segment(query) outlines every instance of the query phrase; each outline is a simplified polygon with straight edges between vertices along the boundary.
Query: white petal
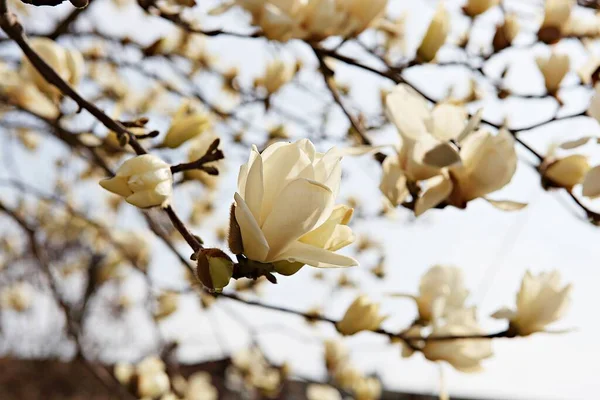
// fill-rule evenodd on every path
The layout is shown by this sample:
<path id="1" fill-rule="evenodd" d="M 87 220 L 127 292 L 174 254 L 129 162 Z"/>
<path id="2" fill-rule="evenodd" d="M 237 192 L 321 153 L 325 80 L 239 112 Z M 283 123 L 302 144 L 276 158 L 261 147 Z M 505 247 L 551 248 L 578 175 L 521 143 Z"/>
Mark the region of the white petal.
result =
<path id="1" fill-rule="evenodd" d="M 321 268 L 344 267 L 357 266 L 358 262 L 353 258 L 339 254 L 313 246 L 295 241 L 287 250 L 281 254 L 278 258 L 293 262 L 299 262 Z"/>
<path id="2" fill-rule="evenodd" d="M 594 198 L 600 196 L 600 166 L 596 166 L 588 171 L 583 181 L 583 196 Z"/>
<path id="3" fill-rule="evenodd" d="M 428 187 L 425 190 L 417 200 L 415 206 L 415 215 L 418 216 L 422 214 L 426 211 L 438 205 L 447 198 L 452 193 L 453 185 L 450 179 L 441 175 L 439 175 L 426 181 Z"/>
<path id="4" fill-rule="evenodd" d="M 244 254 L 250 259 L 256 261 L 264 262 L 269 251 L 269 245 L 257 222 L 254 218 L 250 210 L 245 202 L 239 194 L 236 192 L 234 196 L 236 204 L 235 211 L 235 216 L 241 232 L 244 250 Z"/>
<path id="5" fill-rule="evenodd" d="M 425 99 L 413 89 L 409 86 L 404 84 L 399 84 L 386 98 L 386 113 L 391 122 L 396 126 L 402 136 L 415 140 L 427 132 L 426 121 L 431 119 L 431 113 L 428 105 Z"/>
<path id="6" fill-rule="evenodd" d="M 322 184 L 305 179 L 298 179 L 293 181 L 282 190 L 269 214 L 264 221 L 262 230 L 270 248 L 268 259 L 273 260 L 290 245 L 302 236 L 324 222 L 331 213 L 333 208 L 334 196 L 330 189 Z"/>
<path id="7" fill-rule="evenodd" d="M 261 155 L 259 153 L 256 157 L 249 171 L 245 187 L 244 199 L 259 226 L 262 224 L 261 217 L 262 204 L 264 192 L 263 173 L 263 164 Z"/>
<path id="8" fill-rule="evenodd" d="M 466 123 L 467 115 L 466 111 L 463 107 L 450 104 L 440 104 L 434 108 L 432 112 L 433 124 L 433 135 L 440 140 L 447 141 L 457 139 L 465 127 Z"/>
<path id="9" fill-rule="evenodd" d="M 528 203 L 522 203 L 514 201 L 504 200 L 493 200 L 488 198 L 484 198 L 487 202 L 496 208 L 503 211 L 517 211 L 522 209 L 526 207 Z"/>

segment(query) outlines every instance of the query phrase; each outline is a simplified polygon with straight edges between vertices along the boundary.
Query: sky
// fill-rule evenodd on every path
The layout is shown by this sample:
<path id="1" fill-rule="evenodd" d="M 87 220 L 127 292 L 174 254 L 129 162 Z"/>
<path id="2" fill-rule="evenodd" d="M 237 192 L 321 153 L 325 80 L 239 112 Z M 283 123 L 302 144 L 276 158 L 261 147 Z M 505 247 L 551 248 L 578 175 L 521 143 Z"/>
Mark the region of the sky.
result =
<path id="1" fill-rule="evenodd" d="M 544 191 L 526 153 L 519 151 L 522 160 L 512 184 L 491 197 L 529 203 L 524 210 L 508 213 L 496 210 L 484 201 L 473 201 L 466 210 L 433 210 L 416 220 L 405 210 L 398 210 L 392 218 L 380 218 L 381 196 L 378 190 L 381 167 L 368 156 L 345 159 L 341 198 L 356 197 L 360 204 L 353 230 L 383 246 L 388 274 L 385 281 L 378 281 L 367 272 L 378 257 L 372 251 L 359 255 L 360 266 L 347 273 L 359 283 L 360 289 L 329 290 L 341 272 L 325 270 L 325 282 L 312 280 L 314 270 L 306 268 L 292 278 L 282 278 L 277 285 L 266 285 L 260 301 L 301 310 L 323 303 L 325 315 L 338 319 L 359 292 L 383 303 L 383 312 L 390 315 L 382 327 L 399 330 L 415 317 L 415 306 L 408 301 L 386 297 L 387 292 L 415 293 L 421 275 L 433 264 L 461 266 L 470 292 L 468 303 L 477 306 L 484 328 L 492 333 L 504 328 L 504 324 L 487 317 L 502 306 L 513 306 L 520 281 L 526 270 L 537 272 L 558 268 L 565 282 L 574 283 L 572 306 L 567 316 L 552 328 L 573 330 L 566 334 L 539 334 L 527 338 L 494 340 L 494 357 L 485 362 L 483 373 L 465 374 L 443 367 L 449 394 L 503 399 L 580 400 L 594 399 L 600 390 L 596 361 L 600 355 L 598 304 L 600 300 L 600 272 L 598 268 L 600 231 L 586 222 L 564 193 Z M 181 339 L 180 358 L 186 363 L 219 356 L 248 344 L 247 323 L 260 331 L 259 341 L 274 362 L 289 361 L 297 375 L 319 379 L 324 375 L 321 339 L 336 336 L 333 328 L 323 323 L 313 329 L 298 318 L 225 301 L 208 311 L 201 311 L 194 296 L 183 297 L 180 312 L 164 323 L 163 335 Z M 398 345 L 391 345 L 375 334 L 363 333 L 344 340 L 352 350 L 352 359 L 363 371 L 380 375 L 387 389 L 433 393 L 440 388 L 439 367 L 418 355 L 402 360 Z M 218 53 L 221 64 L 243 63 L 241 80 L 249 81 L 262 72 L 266 61 L 278 53 L 289 59 L 300 57 L 309 65 L 316 65 L 305 45 L 293 42 L 285 46 L 233 38 L 214 38 L 207 45 Z M 127 315 L 127 328 L 103 329 L 93 340 L 110 345 L 103 358 L 108 361 L 124 357 L 133 359 L 152 349 L 157 340 L 147 316 L 135 311 Z M 224 225 L 234 194 L 237 168 L 245 161 L 247 149 L 231 146 L 227 131 L 222 132 L 228 162 L 215 197 L 218 209 L 196 230 L 208 244 L 215 240 L 214 229 Z M 503 105 L 493 101 L 484 104 L 485 117 L 499 122 L 507 112 L 511 126 L 526 126 L 546 119 L 556 107 L 554 100 L 510 100 Z M 512 63 L 507 79 L 516 90 L 539 92 L 541 82 L 530 53 L 543 54 L 547 51 L 542 46 L 512 53 L 490 63 L 489 74 L 498 74 L 504 62 Z M 522 138 L 543 154 L 551 143 L 599 133 L 598 123 L 582 118 L 523 133 Z M 338 80 L 351 84 L 355 107 L 373 112 L 379 107 L 379 88 L 391 84 L 364 72 L 337 64 Z M 304 94 L 299 89 L 284 89 L 277 97 L 277 103 L 296 116 L 318 112 L 323 106 L 325 88 L 309 72 L 298 77 L 303 84 L 317 85 L 317 96 Z M 455 83 L 460 91 L 465 71 L 458 67 L 444 69 L 424 68 L 407 76 L 429 94 L 440 96 Z M 390 0 L 394 15 L 408 8 L 409 49 L 416 46 L 435 8 L 435 1 L 405 2 Z M 158 241 L 152 242 L 156 249 L 150 276 L 167 287 L 181 284 L 182 274 L 174 259 Z M 140 36 L 140 14 L 130 9 L 111 19 L 111 31 Z M 41 163 L 18 149 L 14 156 L 31 166 L 21 172 L 28 182 L 41 188 L 48 188 L 48 176 L 38 173 Z M 583 109 L 589 95 L 577 90 L 564 90 L 565 114 Z M 175 197 L 174 208 L 185 211 L 205 192 L 184 187 Z M 339 137 L 348 127 L 339 109 L 332 114 L 326 131 Z M 2 339 L 1 345 L 24 343 L 18 332 L 29 331 L 22 321 L 13 319 L 15 337 Z M 397 144 L 397 134 L 391 128 L 372 136 L 376 144 Z M 136 299 L 144 298 L 143 280 L 132 278 L 125 289 Z M 119 222 L 123 226 L 143 226 L 133 209 L 124 210 Z M 580 64 L 582 54 L 574 45 L 559 45 Z M 95 5 L 94 13 L 114 13 L 113 7 L 107 2 Z M 168 24 L 156 22 L 151 33 L 157 35 L 168 29 Z M 99 300 L 97 319 L 89 323 L 107 323 Z M 480 24 L 490 26 L 499 16 L 491 12 Z M 446 48 L 439 57 L 449 59 L 457 54 Z M 347 46 L 344 54 L 359 55 L 357 47 Z M 249 117 L 264 124 L 261 115 L 248 111 Z M 46 139 L 48 153 L 60 150 Z M 43 314 L 47 303 L 41 302 L 34 312 Z M 592 160 L 599 161 L 592 148 L 588 149 Z M 517 9 L 522 4 L 513 0 L 508 4 Z M 221 21 L 232 25 L 238 20 L 225 18 Z M 108 287 L 103 295 L 111 297 L 113 288 Z M 208 81 L 205 89 L 209 93 L 214 86 Z M 458 3 L 447 2 L 456 12 Z M 528 41 L 527 31 L 518 40 Z M 524 31 L 534 29 L 525 22 Z M 223 334 L 215 336 L 213 327 Z M 136 342 L 134 348 L 123 343 Z M 321 151 L 330 144 L 321 143 Z M 459 20 L 456 29 L 466 22 Z"/>

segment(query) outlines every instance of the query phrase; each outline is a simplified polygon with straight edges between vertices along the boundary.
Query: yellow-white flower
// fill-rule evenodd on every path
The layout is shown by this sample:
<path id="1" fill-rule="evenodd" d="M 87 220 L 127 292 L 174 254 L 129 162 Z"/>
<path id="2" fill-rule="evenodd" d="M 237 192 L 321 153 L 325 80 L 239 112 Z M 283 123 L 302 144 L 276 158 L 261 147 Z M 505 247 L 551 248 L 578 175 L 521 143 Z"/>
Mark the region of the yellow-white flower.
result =
<path id="1" fill-rule="evenodd" d="M 565 188 L 570 190 L 576 185 L 582 182 L 590 168 L 587 157 L 583 155 L 575 154 L 566 157 L 552 160 L 544 164 L 541 169 L 543 176 L 552 182 L 553 185 Z"/>
<path id="2" fill-rule="evenodd" d="M 451 20 L 449 15 L 442 2 L 439 2 L 437 9 L 425 35 L 417 51 L 417 55 L 422 61 L 429 62 L 434 59 L 438 51 L 445 43 L 451 28 Z"/>
<path id="3" fill-rule="evenodd" d="M 527 271 L 522 281 L 520 290 L 517 295 L 516 310 L 504 308 L 491 315 L 499 319 L 508 319 L 510 323 L 510 330 L 519 335 L 526 336 L 538 332 L 543 332 L 547 326 L 563 317 L 570 303 L 571 297 L 572 285 L 561 286 L 561 279 L 559 271 L 553 271 L 549 273 L 541 273 L 537 276 Z"/>
<path id="4" fill-rule="evenodd" d="M 31 38 L 30 43 L 33 50 L 37 52 L 43 60 L 67 82 L 74 86 L 78 84 L 84 72 L 84 59 L 80 52 L 64 48 L 52 40 L 47 38 Z M 21 72 L 25 79 L 31 81 L 44 93 L 53 100 L 56 100 L 60 94 L 59 90 L 51 84 L 47 82 L 44 78 L 30 62 L 25 56 L 22 62 Z"/>
<path id="5" fill-rule="evenodd" d="M 398 156 L 397 162 L 388 162 L 392 164 L 397 164 L 409 180 L 416 181 L 428 179 L 440 173 L 440 168 L 460 161 L 457 149 L 447 142 L 451 140 L 460 140 L 469 135 L 479 123 L 479 118 L 474 118 L 468 123 L 466 110 L 462 107 L 450 104 L 440 104 L 431 108 L 423 97 L 408 85 L 400 83 L 386 98 L 386 113 L 391 122 L 396 126 L 402 141 Z M 390 164 L 390 173 L 396 173 Z M 428 151 L 436 149 L 433 153 L 427 155 Z M 426 154 L 428 159 L 424 160 Z"/>
<path id="6" fill-rule="evenodd" d="M 169 164 L 154 155 L 146 154 L 126 160 L 117 171 L 115 177 L 103 180 L 99 183 L 103 188 L 111 192 L 124 197 L 127 202 L 141 208 L 147 208 L 157 206 L 165 206 L 169 204 L 172 191 L 172 187 L 173 179 Z"/>
<path id="7" fill-rule="evenodd" d="M 19 312 L 25 311 L 31 307 L 33 300 L 33 288 L 28 282 L 19 282 L 3 289 L 0 293 L 0 304 L 2 308 L 9 309 Z"/>
<path id="8" fill-rule="evenodd" d="M 485 196 L 502 188 L 510 182 L 516 170 L 517 158 L 513 137 L 507 130 L 501 130 L 497 135 L 481 130 L 467 137 L 461 144 L 460 156 L 462 164 L 448 168 L 454 184 L 450 202 L 457 207 L 464 207 L 466 203 L 474 199 Z"/>
<path id="9" fill-rule="evenodd" d="M 371 301 L 366 295 L 359 295 L 349 307 L 341 321 L 336 324 L 337 330 L 344 335 L 352 335 L 358 332 L 366 330 L 377 330 L 382 322 L 387 317 L 381 315 L 379 311 L 380 305 Z"/>
<path id="10" fill-rule="evenodd" d="M 170 380 L 165 371 L 165 364 L 160 358 L 153 356 L 149 356 L 136 365 L 137 383 L 137 390 L 140 397 L 156 398 L 168 392 L 170 388 Z"/>
<path id="11" fill-rule="evenodd" d="M 498 4 L 498 0 L 468 0 L 464 8 L 464 12 L 469 16 L 474 17 L 483 13 Z"/>
<path id="12" fill-rule="evenodd" d="M 536 60 L 537 65 L 540 71 L 543 75 L 546 89 L 551 94 L 556 94 L 563 79 L 569 70 L 570 63 L 569 56 L 564 54 L 560 54 L 556 52 L 553 52 L 550 57 L 537 57 Z"/>
<path id="13" fill-rule="evenodd" d="M 306 264 L 317 267 L 345 267 L 358 265 L 353 258 L 335 253 L 339 249 L 353 242 L 355 237 L 347 225 L 353 210 L 343 205 L 335 206 L 335 199 L 338 193 L 341 180 L 341 157 L 335 147 L 324 154 L 317 152 L 309 140 L 304 139 L 293 143 L 274 143 L 260 154 L 254 145 L 249 161 L 241 167 L 238 180 L 238 191 L 235 195 L 235 221 L 239 226 L 243 247 L 243 254 L 251 260 L 264 263 L 273 263 L 279 261 Z"/>
<path id="14" fill-rule="evenodd" d="M 185 142 L 197 136 L 210 129 L 211 125 L 211 119 L 209 114 L 205 112 L 190 112 L 189 105 L 188 103 L 184 102 L 180 107 L 172 118 L 171 125 L 163 141 L 162 145 L 169 148 L 176 148 Z"/>
<path id="15" fill-rule="evenodd" d="M 293 78 L 295 71 L 295 67 L 293 64 L 287 63 L 281 60 L 274 60 L 267 64 L 263 80 L 263 84 L 269 95 L 270 95 L 276 92 Z"/>
<path id="16" fill-rule="evenodd" d="M 421 278 L 419 289 L 419 294 L 415 299 L 418 307 L 420 318 L 425 321 L 432 321 L 446 315 L 453 310 L 462 308 L 469 293 L 465 287 L 462 272 L 459 268 L 446 266 L 434 266 L 427 271 Z"/>
<path id="17" fill-rule="evenodd" d="M 446 361 L 456 369 L 463 372 L 476 372 L 481 370 L 481 362 L 486 359 L 492 356 L 491 341 L 486 339 L 459 339 L 455 340 L 427 340 L 422 350 L 423 355 L 428 359 L 432 361 Z M 464 336 L 484 334 L 484 332 L 477 322 L 475 316 L 475 308 L 456 310 L 449 315 L 444 323 L 434 325 L 430 338 L 438 336 Z"/>

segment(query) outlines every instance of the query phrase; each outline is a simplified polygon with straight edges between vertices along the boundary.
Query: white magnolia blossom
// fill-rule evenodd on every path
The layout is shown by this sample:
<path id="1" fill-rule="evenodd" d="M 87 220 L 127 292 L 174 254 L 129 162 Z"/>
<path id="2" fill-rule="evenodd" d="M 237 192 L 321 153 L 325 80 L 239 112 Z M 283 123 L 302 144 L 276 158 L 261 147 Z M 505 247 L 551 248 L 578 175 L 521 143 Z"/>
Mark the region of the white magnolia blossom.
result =
<path id="1" fill-rule="evenodd" d="M 536 60 L 537 65 L 540 71 L 543 75 L 546 89 L 551 94 L 556 94 L 563 79 L 569 70 L 570 64 L 570 60 L 568 55 L 554 52 L 548 57 L 537 57 Z"/>
<path id="2" fill-rule="evenodd" d="M 517 295 L 516 310 L 504 308 L 494 313 L 492 317 L 500 319 L 508 319 L 510 323 L 510 330 L 519 335 L 526 336 L 538 332 L 543 332 L 547 326 L 563 317 L 570 303 L 571 297 L 572 285 L 561 286 L 561 279 L 559 271 L 553 271 L 549 273 L 541 273 L 537 276 L 527 271 L 522 281 L 520 290 Z"/>
<path id="3" fill-rule="evenodd" d="M 423 355 L 428 359 L 432 361 L 446 361 L 456 369 L 463 372 L 476 372 L 481 370 L 481 362 L 486 359 L 492 356 L 491 340 L 483 339 L 459 339 L 455 340 L 427 340 L 422 350 Z M 474 308 L 456 310 L 448 315 L 444 323 L 435 324 L 429 337 L 444 336 L 464 336 L 485 334 L 483 330 L 476 321 Z"/>
<path id="4" fill-rule="evenodd" d="M 425 62 L 429 62 L 435 59 L 435 57 L 438 51 L 445 43 L 448 35 L 451 29 L 451 20 L 450 16 L 442 2 L 439 2 L 436 11 L 421 43 L 417 51 L 418 58 Z"/>
<path id="5" fill-rule="evenodd" d="M 398 129 L 402 142 L 397 154 L 389 157 L 384 161 L 382 182 L 380 188 L 393 205 L 398 205 L 405 201 L 409 193 L 408 182 L 420 182 L 422 192 L 415 202 L 415 214 L 419 215 L 445 201 L 459 208 L 464 208 L 469 201 L 496 191 L 508 184 L 516 170 L 517 158 L 513 139 L 509 132 L 502 130 L 497 136 L 482 130 L 476 131 L 482 115 L 478 113 L 468 121 L 466 111 L 461 107 L 449 104 L 440 104 L 431 109 L 423 97 L 407 85 L 400 84 L 386 98 L 386 110 L 389 118 Z"/>
<path id="6" fill-rule="evenodd" d="M 543 176 L 551 181 L 553 185 L 565 188 L 570 190 L 576 185 L 581 183 L 590 169 L 590 165 L 586 156 L 578 154 L 575 154 L 562 158 L 555 159 L 551 156 L 549 160 L 542 165 L 541 169 Z"/>
<path id="7" fill-rule="evenodd" d="M 371 302 L 369 298 L 364 295 L 359 295 L 349 307 L 341 321 L 336 324 L 338 331 L 344 335 L 351 335 L 364 330 L 377 330 L 382 322 L 386 317 L 381 315 L 379 311 L 380 305 L 376 303 Z"/>
<path id="8" fill-rule="evenodd" d="M 41 38 L 32 38 L 29 42 L 33 50 L 56 72 L 68 83 L 74 86 L 78 84 L 82 77 L 84 72 L 84 60 L 82 54 L 76 50 L 65 49 L 51 39 L 39 37 Z M 21 73 L 25 81 L 33 82 L 37 86 L 39 90 L 45 94 L 51 99 L 56 101 L 60 95 L 60 90 L 46 80 L 37 70 L 25 56 L 22 62 Z"/>
<path id="9" fill-rule="evenodd" d="M 384 13 L 387 5 L 387 0 L 375 0 L 367 2 L 360 0 L 239 0 L 235 2 L 250 12 L 253 18 L 253 23 L 261 28 L 264 35 L 271 40 L 286 41 L 293 38 L 314 41 L 319 41 L 330 36 L 337 36 L 348 37 L 357 35 L 366 29 Z"/>
<path id="10" fill-rule="evenodd" d="M 422 276 L 419 287 L 419 295 L 415 297 L 419 312 L 420 318 L 425 321 L 432 321 L 436 319 L 447 315 L 454 310 L 463 308 L 464 304 L 469 292 L 465 287 L 462 271 L 456 267 L 442 266 L 435 266 L 431 268 Z"/>
<path id="11" fill-rule="evenodd" d="M 103 180 L 99 183 L 103 188 L 111 192 L 124 197 L 127 202 L 141 208 L 147 208 L 157 206 L 165 206 L 169 204 L 172 191 L 173 179 L 169 164 L 154 155 L 146 154 L 126 160 L 117 171 L 115 177 Z"/>
<path id="12" fill-rule="evenodd" d="M 278 59 L 272 61 L 267 64 L 264 76 L 260 81 L 267 91 L 268 94 L 270 95 L 276 92 L 293 78 L 295 71 L 295 65 Z"/>
<path id="13" fill-rule="evenodd" d="M 261 153 L 253 146 L 249 161 L 241 167 L 238 180 L 238 190 L 235 196 L 235 221 L 239 226 L 243 247 L 243 254 L 251 260 L 266 263 L 275 263 L 276 271 L 284 273 L 285 265 L 294 264 L 299 265 L 306 264 L 316 267 L 346 267 L 358 265 L 355 259 L 334 252 L 353 242 L 355 238 L 351 229 L 347 226 L 352 214 L 352 209 L 344 205 L 335 205 L 335 199 L 339 191 L 341 179 L 341 155 L 334 147 L 326 153 L 318 153 L 310 141 L 304 139 L 293 143 L 275 143 Z"/>
<path id="14" fill-rule="evenodd" d="M 171 124 L 163 141 L 162 146 L 170 148 L 176 148 L 185 142 L 205 132 L 210 129 L 212 122 L 209 114 L 205 112 L 191 112 L 189 103 L 184 101 L 172 118 Z"/>

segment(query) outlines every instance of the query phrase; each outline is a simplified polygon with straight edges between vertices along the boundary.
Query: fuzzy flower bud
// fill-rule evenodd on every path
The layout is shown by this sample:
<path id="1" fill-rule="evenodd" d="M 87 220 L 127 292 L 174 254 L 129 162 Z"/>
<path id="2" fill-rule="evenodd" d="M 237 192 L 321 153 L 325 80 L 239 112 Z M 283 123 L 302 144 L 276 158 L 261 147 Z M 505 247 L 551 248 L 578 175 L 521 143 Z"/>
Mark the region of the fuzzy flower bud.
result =
<path id="1" fill-rule="evenodd" d="M 233 274 L 233 262 L 226 253 L 218 249 L 202 249 L 197 255 L 197 262 L 196 275 L 205 287 L 212 291 L 219 292 L 228 284 Z"/>
<path id="2" fill-rule="evenodd" d="M 380 315 L 379 311 L 380 305 L 370 301 L 367 296 L 362 295 L 357 297 L 355 301 L 348 308 L 343 318 L 336 326 L 338 331 L 344 335 L 351 335 L 364 330 L 377 330 L 382 322 L 386 317 Z"/>
<path id="3" fill-rule="evenodd" d="M 444 44 L 451 28 L 450 16 L 441 2 L 440 2 L 426 33 L 417 51 L 417 55 L 422 61 L 429 62 L 434 59 L 438 51 Z"/>

